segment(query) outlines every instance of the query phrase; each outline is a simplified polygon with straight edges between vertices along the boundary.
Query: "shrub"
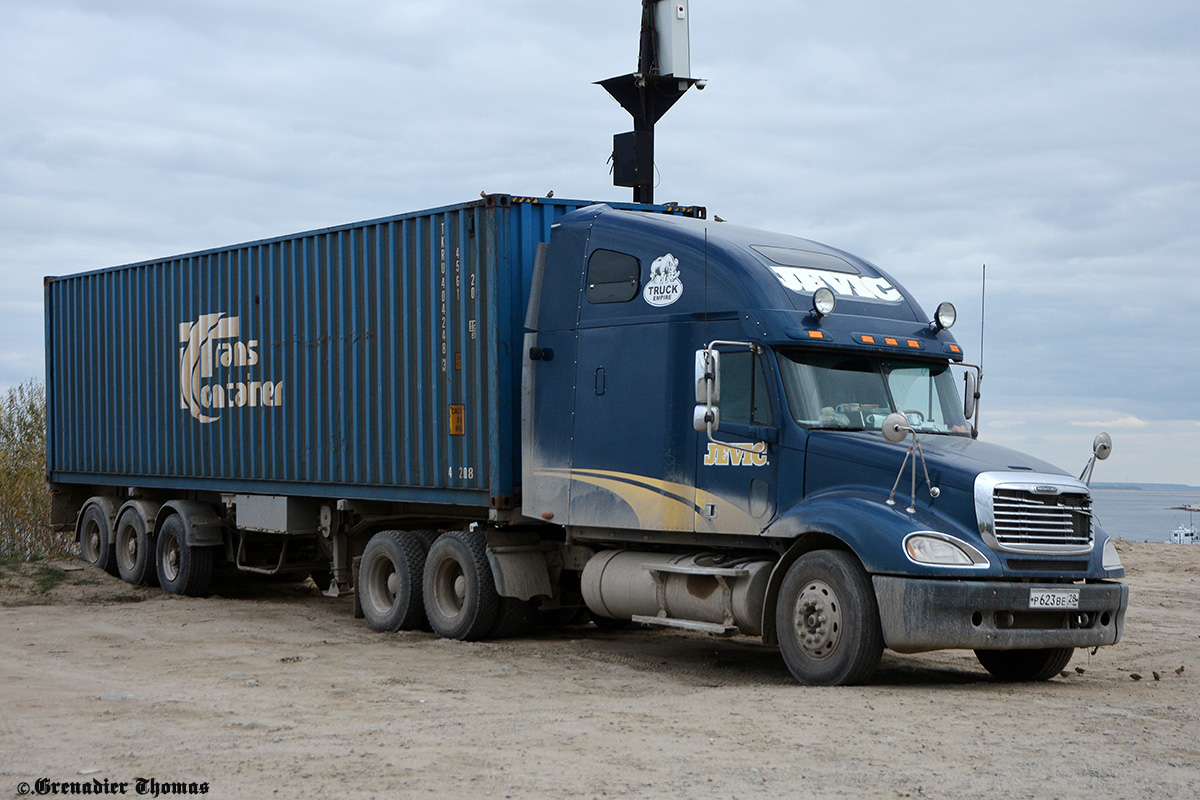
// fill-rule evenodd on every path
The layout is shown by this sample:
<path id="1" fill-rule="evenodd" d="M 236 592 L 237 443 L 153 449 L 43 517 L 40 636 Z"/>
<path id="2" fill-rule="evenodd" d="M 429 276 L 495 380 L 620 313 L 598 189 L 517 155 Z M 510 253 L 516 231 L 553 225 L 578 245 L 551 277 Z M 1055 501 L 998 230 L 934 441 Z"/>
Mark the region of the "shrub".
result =
<path id="1" fill-rule="evenodd" d="M 73 550 L 70 534 L 53 534 L 49 526 L 50 494 L 45 480 L 46 462 L 46 420 L 45 387 L 40 381 L 31 380 L 8 390 L 0 402 L 0 557 L 11 559 L 33 559 L 67 554 Z"/>

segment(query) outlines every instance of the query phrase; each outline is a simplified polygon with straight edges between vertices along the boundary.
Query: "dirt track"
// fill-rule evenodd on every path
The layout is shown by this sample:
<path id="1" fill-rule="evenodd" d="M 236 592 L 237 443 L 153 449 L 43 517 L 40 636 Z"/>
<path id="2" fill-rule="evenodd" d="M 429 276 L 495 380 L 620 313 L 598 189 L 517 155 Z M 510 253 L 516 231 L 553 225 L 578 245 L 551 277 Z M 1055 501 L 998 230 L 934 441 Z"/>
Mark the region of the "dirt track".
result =
<path id="1" fill-rule="evenodd" d="M 649 629 L 606 634 L 590 626 L 548 629 L 518 640 L 468 644 L 421 633 L 377 635 L 350 614 L 349 600 L 328 600 L 311 587 L 239 582 L 220 585 L 216 596 L 193 600 L 132 587 L 71 561 L 67 580 L 48 590 L 5 566 L 0 577 L 0 797 L 17 796 L 21 782 L 54 781 L 207 782 L 210 797 L 366 798 L 371 797 L 967 797 L 1194 798 L 1200 790 L 1200 547 L 1122 543 L 1132 596 L 1124 641 L 1093 656 L 1079 650 L 1064 676 L 1036 685 L 994 684 L 969 653 L 886 655 L 874 685 L 847 689 L 806 688 L 793 684 L 777 652 L 745 637 L 726 639 Z"/>

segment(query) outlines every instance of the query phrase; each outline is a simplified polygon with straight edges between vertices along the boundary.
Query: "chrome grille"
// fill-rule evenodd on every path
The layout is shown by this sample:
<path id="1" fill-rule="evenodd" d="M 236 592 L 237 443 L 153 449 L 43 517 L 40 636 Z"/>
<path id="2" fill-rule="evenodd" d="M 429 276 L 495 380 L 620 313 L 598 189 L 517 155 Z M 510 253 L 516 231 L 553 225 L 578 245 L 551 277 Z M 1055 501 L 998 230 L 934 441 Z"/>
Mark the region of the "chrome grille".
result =
<path id="1" fill-rule="evenodd" d="M 1077 547 L 1090 545 L 1092 540 L 1091 497 L 1086 494 L 1066 492 L 1055 495 L 1041 494 L 1026 490 L 996 487 L 993 496 L 994 536 L 999 544 L 1009 546 L 1032 546 L 1061 545 Z"/>

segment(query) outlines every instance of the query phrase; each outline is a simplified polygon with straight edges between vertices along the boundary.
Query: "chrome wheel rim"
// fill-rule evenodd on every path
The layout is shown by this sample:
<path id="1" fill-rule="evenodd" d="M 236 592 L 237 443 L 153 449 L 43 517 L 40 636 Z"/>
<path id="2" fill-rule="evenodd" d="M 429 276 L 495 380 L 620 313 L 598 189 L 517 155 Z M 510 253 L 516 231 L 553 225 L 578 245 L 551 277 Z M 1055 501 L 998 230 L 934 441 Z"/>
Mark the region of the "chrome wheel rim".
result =
<path id="1" fill-rule="evenodd" d="M 366 588 L 367 600 L 374 611 L 381 614 L 385 613 L 393 607 L 399 585 L 399 577 L 396 572 L 395 567 L 389 558 L 380 555 L 373 560 L 367 573 Z"/>
<path id="2" fill-rule="evenodd" d="M 836 651 L 842 631 L 841 606 L 838 596 L 831 586 L 823 581 L 815 580 L 807 582 L 797 599 L 793 621 L 798 643 L 808 656 L 816 660 L 822 660 Z"/>

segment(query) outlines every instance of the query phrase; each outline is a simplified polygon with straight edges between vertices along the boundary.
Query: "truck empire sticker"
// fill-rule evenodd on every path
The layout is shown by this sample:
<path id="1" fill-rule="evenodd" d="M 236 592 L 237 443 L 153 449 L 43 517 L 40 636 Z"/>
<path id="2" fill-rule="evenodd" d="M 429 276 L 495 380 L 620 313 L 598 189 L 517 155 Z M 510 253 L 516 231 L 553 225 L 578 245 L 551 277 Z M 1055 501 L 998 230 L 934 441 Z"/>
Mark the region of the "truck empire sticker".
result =
<path id="1" fill-rule="evenodd" d="M 771 265 L 770 269 L 785 287 L 795 292 L 810 294 L 823 287 L 830 288 L 837 296 L 866 298 L 890 302 L 901 302 L 903 298 L 900 292 L 885 279 L 817 269 Z"/>
<path id="2" fill-rule="evenodd" d="M 765 466 L 769 464 L 765 442 L 747 443 L 732 443 L 728 445 L 709 442 L 704 459 L 704 466 Z"/>
<path id="3" fill-rule="evenodd" d="M 258 340 L 238 341 L 240 322 L 238 317 L 230 317 L 221 312 L 200 315 L 195 322 L 184 322 L 179 325 L 180 357 L 179 387 L 180 391 L 180 408 L 186 410 L 201 423 L 215 422 L 220 418 L 215 412 L 211 415 L 206 411 L 236 407 L 278 407 L 282 405 L 283 382 L 256 380 L 247 372 L 240 380 L 210 381 L 217 366 L 228 368 L 251 368 L 259 363 Z"/>
<path id="4" fill-rule="evenodd" d="M 679 261 L 672 254 L 668 253 L 652 261 L 651 276 L 643 291 L 643 298 L 650 305 L 660 307 L 671 305 L 681 297 L 683 290 L 683 286 L 678 269 Z"/>

